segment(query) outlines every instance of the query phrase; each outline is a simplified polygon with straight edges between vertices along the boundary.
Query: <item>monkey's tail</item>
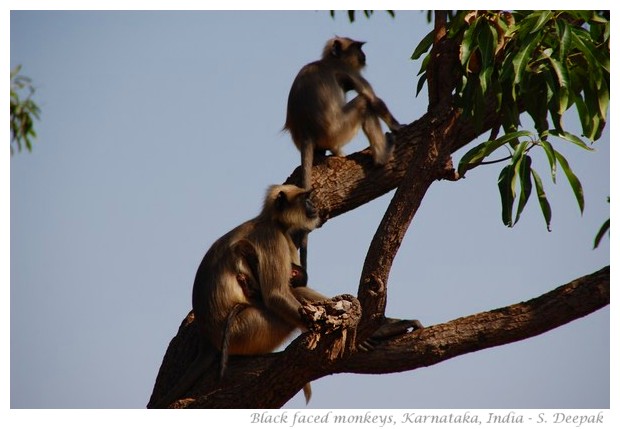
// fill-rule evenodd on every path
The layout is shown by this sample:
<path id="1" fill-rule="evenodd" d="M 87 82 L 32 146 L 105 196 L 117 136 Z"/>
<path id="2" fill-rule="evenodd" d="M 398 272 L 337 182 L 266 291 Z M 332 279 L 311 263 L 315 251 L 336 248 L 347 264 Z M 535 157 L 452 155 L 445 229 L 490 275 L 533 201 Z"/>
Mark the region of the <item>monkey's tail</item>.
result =
<path id="1" fill-rule="evenodd" d="M 228 352 L 230 341 L 230 333 L 231 327 L 237 315 L 245 309 L 249 307 L 249 304 L 241 303 L 237 303 L 233 308 L 227 317 L 225 329 L 222 341 L 221 349 L 220 364 L 220 371 L 219 375 L 221 380 L 224 376 L 224 374 L 227 367 L 228 357 Z"/>
<path id="2" fill-rule="evenodd" d="M 312 394 L 311 383 L 306 383 L 303 388 L 304 398 L 305 396 L 306 405 L 308 404 L 311 398 Z"/>

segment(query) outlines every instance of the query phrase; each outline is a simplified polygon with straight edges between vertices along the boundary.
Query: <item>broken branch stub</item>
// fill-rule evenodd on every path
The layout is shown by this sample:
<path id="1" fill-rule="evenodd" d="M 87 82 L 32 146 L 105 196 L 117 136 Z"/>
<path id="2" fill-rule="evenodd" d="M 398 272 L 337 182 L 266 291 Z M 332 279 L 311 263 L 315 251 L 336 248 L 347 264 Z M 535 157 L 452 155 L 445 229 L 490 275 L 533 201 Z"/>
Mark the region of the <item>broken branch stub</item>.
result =
<path id="1" fill-rule="evenodd" d="M 312 350 L 316 349 L 321 340 L 330 340 L 328 360 L 332 361 L 355 350 L 355 334 L 361 314 L 361 307 L 359 302 L 353 295 L 345 294 L 324 301 L 316 302 L 304 302 L 300 309 L 301 318 L 306 322 L 309 332 L 307 340 L 308 348 Z"/>

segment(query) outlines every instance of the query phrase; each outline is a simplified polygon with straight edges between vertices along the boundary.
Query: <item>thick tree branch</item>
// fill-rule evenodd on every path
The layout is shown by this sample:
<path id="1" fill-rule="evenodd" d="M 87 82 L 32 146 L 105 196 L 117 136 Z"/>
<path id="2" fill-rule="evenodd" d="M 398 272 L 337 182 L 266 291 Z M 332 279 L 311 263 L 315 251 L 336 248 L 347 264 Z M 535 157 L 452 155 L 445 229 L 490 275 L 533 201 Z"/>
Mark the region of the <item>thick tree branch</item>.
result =
<path id="1" fill-rule="evenodd" d="M 384 314 L 386 299 L 386 287 L 392 264 L 407 230 L 421 203 L 428 189 L 434 181 L 445 176 L 445 166 L 450 163 L 449 152 L 452 142 L 454 125 L 458 117 L 458 111 L 453 110 L 442 124 L 438 124 L 418 148 L 374 236 L 365 260 L 358 291 L 358 297 L 362 304 L 364 315 L 357 338 L 362 341 L 376 329 Z"/>
<path id="2" fill-rule="evenodd" d="M 435 11 L 434 34 L 434 40 L 430 55 L 431 59 L 427 68 L 427 76 L 429 103 L 429 112 L 438 107 L 451 103 L 454 89 L 455 89 L 458 77 L 458 45 L 455 39 L 449 39 L 447 36 L 447 11 Z"/>
<path id="3" fill-rule="evenodd" d="M 607 266 L 596 272 L 574 280 L 549 292 L 528 301 L 465 317 L 410 333 L 375 349 L 372 353 L 355 355 L 350 359 L 341 361 L 341 372 L 366 373 L 372 374 L 397 372 L 411 370 L 435 364 L 457 356 L 534 337 L 592 313 L 610 304 L 610 267 Z"/>
<path id="4" fill-rule="evenodd" d="M 231 356 L 226 377 L 222 382 L 217 381 L 217 371 L 211 371 L 200 380 L 188 394 L 188 398 L 175 402 L 173 406 L 179 408 L 197 407 L 206 408 L 232 407 L 237 408 L 263 408 L 280 407 L 297 392 L 306 382 L 326 375 L 343 372 L 373 374 L 390 373 L 430 366 L 448 359 L 487 348 L 518 341 L 535 336 L 587 315 L 608 305 L 610 301 L 610 269 L 609 265 L 597 272 L 584 276 L 532 300 L 461 318 L 398 337 L 379 345 L 371 352 L 354 352 L 337 359 L 327 358 L 334 344 L 340 338 L 339 333 L 323 336 L 310 351 L 313 333 L 305 334 L 290 344 L 284 352 L 252 357 Z M 192 317 L 187 317 L 166 354 L 153 394 L 155 399 L 168 389 L 175 379 L 166 368 L 185 368 L 192 359 L 195 352 L 195 335 Z"/>

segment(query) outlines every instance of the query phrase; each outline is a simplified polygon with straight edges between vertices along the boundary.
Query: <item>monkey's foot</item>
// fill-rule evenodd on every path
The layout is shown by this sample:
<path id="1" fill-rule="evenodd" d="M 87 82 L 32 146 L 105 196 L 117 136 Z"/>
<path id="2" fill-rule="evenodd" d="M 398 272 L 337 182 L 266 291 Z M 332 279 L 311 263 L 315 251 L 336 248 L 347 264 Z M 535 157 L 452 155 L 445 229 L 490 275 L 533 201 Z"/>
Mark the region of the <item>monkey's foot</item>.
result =
<path id="1" fill-rule="evenodd" d="M 385 134 L 386 148 L 385 146 L 386 161 L 389 161 L 393 156 L 395 150 L 396 140 L 394 134 L 390 132 L 386 132 Z"/>
<path id="2" fill-rule="evenodd" d="M 380 341 L 387 338 L 396 336 L 411 332 L 412 331 L 422 329 L 423 325 L 416 319 L 409 320 L 386 318 L 384 324 L 379 327 L 372 335 L 358 346 L 363 351 L 372 351 Z"/>

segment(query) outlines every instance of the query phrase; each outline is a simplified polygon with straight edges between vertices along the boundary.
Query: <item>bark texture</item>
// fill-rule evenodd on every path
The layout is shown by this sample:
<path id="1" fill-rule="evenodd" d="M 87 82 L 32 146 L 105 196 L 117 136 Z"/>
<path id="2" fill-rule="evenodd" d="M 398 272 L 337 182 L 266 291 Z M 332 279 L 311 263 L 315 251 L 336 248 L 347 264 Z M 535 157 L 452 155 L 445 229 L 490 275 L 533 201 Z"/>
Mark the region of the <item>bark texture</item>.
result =
<path id="1" fill-rule="evenodd" d="M 407 371 L 429 366 L 457 356 L 530 338 L 587 315 L 608 305 L 610 301 L 610 266 L 574 280 L 539 297 L 505 307 L 464 317 L 400 336 L 379 344 L 370 353 L 342 347 L 342 330 L 335 330 L 328 334 L 321 334 L 316 342 L 316 331 L 304 334 L 290 344 L 284 352 L 252 357 L 231 356 L 226 378 L 219 382 L 215 368 L 203 376 L 188 393 L 187 397 L 170 404 L 174 408 L 280 408 L 309 381 L 331 374 L 340 373 L 378 374 Z M 195 356 L 197 349 L 192 313 L 183 322 L 176 337 L 170 343 L 151 399 L 156 400 L 170 388 Z M 358 321 L 359 311 L 353 310 L 348 333 Z M 339 345 L 337 356 L 333 354 L 335 344 Z M 336 297 L 333 301 L 338 302 L 343 297 Z M 346 296 L 352 302 L 356 299 Z"/>

